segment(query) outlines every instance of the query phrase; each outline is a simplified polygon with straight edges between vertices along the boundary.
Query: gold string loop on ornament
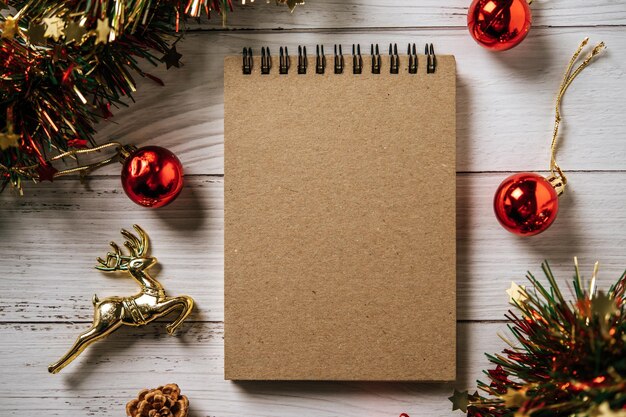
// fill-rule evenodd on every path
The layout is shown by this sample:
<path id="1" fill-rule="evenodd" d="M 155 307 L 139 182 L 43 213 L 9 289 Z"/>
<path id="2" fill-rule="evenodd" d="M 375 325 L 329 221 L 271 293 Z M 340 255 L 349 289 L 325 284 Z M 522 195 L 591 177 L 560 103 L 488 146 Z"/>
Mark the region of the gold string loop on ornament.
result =
<path id="1" fill-rule="evenodd" d="M 559 128 L 562 121 L 561 110 L 561 106 L 563 97 L 568 88 L 577 76 L 590 64 L 591 60 L 601 52 L 605 47 L 604 42 L 600 42 L 587 56 L 581 64 L 573 70 L 576 62 L 590 39 L 586 37 L 581 43 L 577 50 L 572 57 L 565 72 L 557 97 L 555 109 L 555 121 L 551 146 L 551 155 L 550 168 L 551 176 L 549 180 L 556 190 L 559 195 L 563 193 L 564 188 L 567 183 L 567 178 L 558 164 L 556 160 L 556 156 L 558 141 Z"/>
<path id="2" fill-rule="evenodd" d="M 88 164 L 80 165 L 75 167 L 57 171 L 53 174 L 53 178 L 69 175 L 77 173 L 83 174 L 108 164 L 114 161 L 119 160 L 136 148 L 131 145 L 124 145 L 115 141 L 111 141 L 95 147 L 86 149 L 74 149 L 58 154 L 46 161 L 47 164 L 66 158 L 74 158 L 79 155 L 83 155 L 101 151 L 112 147 L 116 147 L 116 152 L 111 156 L 101 160 Z M 40 163 L 27 166 L 15 167 L 10 168 L 0 163 L 0 172 L 14 172 L 37 179 L 37 168 L 40 167 Z"/>
<path id="3" fill-rule="evenodd" d="M 123 148 L 123 144 L 113 141 L 88 149 L 75 149 L 59 154 L 49 160 L 51 162 L 68 157 L 73 157 L 79 155 L 95 152 L 112 147 L 117 147 L 116 153 L 111 157 L 89 164 L 79 166 L 59 171 L 54 174 L 55 179 L 57 177 L 78 173 L 87 172 L 108 164 L 114 161 L 119 157 L 121 149 Z"/>

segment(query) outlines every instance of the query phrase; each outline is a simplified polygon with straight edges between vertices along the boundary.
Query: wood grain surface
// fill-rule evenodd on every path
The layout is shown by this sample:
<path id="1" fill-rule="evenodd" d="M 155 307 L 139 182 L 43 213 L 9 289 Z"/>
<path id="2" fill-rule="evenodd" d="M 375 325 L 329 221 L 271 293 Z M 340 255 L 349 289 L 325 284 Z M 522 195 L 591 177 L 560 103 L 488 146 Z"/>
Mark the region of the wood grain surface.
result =
<path id="1" fill-rule="evenodd" d="M 176 381 L 191 399 L 192 416 L 397 416 L 402 412 L 425 417 L 453 415 L 448 399 L 453 385 L 358 383 L 230 383 L 223 378 L 223 57 L 250 47 L 289 45 L 295 53 L 298 43 L 311 48 L 322 42 L 330 53 L 333 43 L 379 45 L 434 42 L 437 52 L 456 55 L 458 70 L 457 168 L 458 278 L 458 388 L 471 388 L 487 363 L 482 354 L 503 348 L 497 333 L 506 331 L 503 315 L 508 308 L 505 291 L 513 280 L 521 283 L 528 268 L 540 276 L 540 261 L 548 259 L 563 285 L 573 276 L 572 257 L 577 255 L 588 276 L 595 259 L 601 262 L 600 285 L 608 285 L 626 268 L 626 123 L 626 3 L 612 0 L 536 0 L 532 6 L 536 25 L 522 45 L 504 54 L 492 54 L 476 46 L 464 28 L 468 1 L 310 0 L 293 13 L 258 0 L 253 5 L 237 6 L 223 29 L 219 18 L 195 23 L 180 46 L 185 66 L 178 70 L 155 69 L 150 72 L 166 81 L 164 88 L 142 79 L 134 103 L 100 128 L 99 140 L 116 139 L 135 144 L 157 144 L 174 150 L 186 166 L 186 187 L 177 201 L 161 210 L 146 210 L 132 204 L 121 191 L 118 165 L 102 169 L 85 184 L 69 178 L 26 188 L 22 199 L 7 189 L 0 197 L 0 360 L 6 384 L 0 395 L 0 415 L 29 417 L 42 414 L 67 417 L 124 415 L 124 404 L 142 388 Z M 92 348 L 59 375 L 49 375 L 45 367 L 60 356 L 92 319 L 91 296 L 126 295 L 137 289 L 126 276 L 106 275 L 92 269 L 96 257 L 106 254 L 108 240 L 121 241 L 120 228 L 139 222 L 149 233 L 161 268 L 155 271 L 170 294 L 190 294 L 199 306 L 178 337 L 168 337 L 161 322 L 141 329 L 124 329 Z M 530 239 L 518 239 L 497 226 L 490 203 L 497 184 L 513 170 L 546 170 L 553 117 L 554 95 L 567 60 L 584 35 L 607 43 L 608 51 L 576 80 L 564 103 L 564 139 L 558 159 L 571 179 L 556 223 L 546 233 Z"/>

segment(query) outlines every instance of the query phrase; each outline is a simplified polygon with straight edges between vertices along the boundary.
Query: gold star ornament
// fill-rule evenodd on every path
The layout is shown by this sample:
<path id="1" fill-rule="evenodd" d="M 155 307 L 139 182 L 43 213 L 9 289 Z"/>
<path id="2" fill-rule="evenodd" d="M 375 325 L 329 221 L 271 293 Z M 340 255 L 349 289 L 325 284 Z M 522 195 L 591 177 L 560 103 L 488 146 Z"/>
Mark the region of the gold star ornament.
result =
<path id="1" fill-rule="evenodd" d="M 32 44 L 37 44 L 41 45 L 45 43 L 45 36 L 46 28 L 45 24 L 36 24 L 31 21 L 26 32 L 28 40 Z"/>
<path id="2" fill-rule="evenodd" d="M 505 406 L 508 408 L 517 408 L 521 407 L 528 398 L 526 396 L 526 389 L 524 388 L 517 390 L 511 388 L 507 388 L 507 392 L 499 397 L 504 401 Z"/>
<path id="3" fill-rule="evenodd" d="M 611 409 L 610 404 L 606 401 L 599 405 L 600 406 L 593 407 L 588 416 L 595 417 L 626 417 L 626 410 L 615 410 Z"/>
<path id="4" fill-rule="evenodd" d="M 12 16 L 8 16 L 3 23 L 0 23 L 0 28 L 2 29 L 1 38 L 9 39 L 13 39 L 16 34 L 17 34 L 19 30 L 18 21 Z"/>
<path id="5" fill-rule="evenodd" d="M 21 136 L 17 134 L 10 130 L 6 133 L 0 133 L 0 149 L 4 151 L 5 150 L 6 150 L 10 147 L 16 147 L 20 146 L 18 141 L 20 137 Z"/>
<path id="6" fill-rule="evenodd" d="M 452 411 L 456 410 L 460 410 L 463 412 L 467 412 L 467 408 L 469 404 L 469 399 L 468 390 L 461 392 L 455 389 L 453 395 L 447 398 L 452 402 Z"/>
<path id="7" fill-rule="evenodd" d="M 511 282 L 511 286 L 506 292 L 509 296 L 509 303 L 513 305 L 518 305 L 524 303 L 528 298 L 525 287 L 524 286 L 520 286 L 514 282 Z"/>
<path id="8" fill-rule="evenodd" d="M 169 69 L 173 66 L 179 68 L 180 68 L 180 59 L 182 58 L 182 54 L 178 53 L 175 46 L 172 46 L 160 60 L 166 64 L 166 68 Z"/>
<path id="9" fill-rule="evenodd" d="M 106 44 L 108 41 L 111 30 L 109 23 L 109 18 L 101 19 L 97 20 L 96 37 L 96 45 L 101 43 Z"/>
<path id="10" fill-rule="evenodd" d="M 277 3 L 286 4 L 287 4 L 290 10 L 290 12 L 293 12 L 296 6 L 299 5 L 304 5 L 306 1 L 302 0 L 277 0 Z"/>
<path id="11" fill-rule="evenodd" d="M 610 318 L 610 317 L 618 314 L 619 310 L 617 306 L 616 300 L 603 292 L 599 291 L 597 295 L 592 298 L 591 303 L 591 310 L 592 314 L 597 316 L 605 320 Z"/>
<path id="12" fill-rule="evenodd" d="M 69 43 L 74 42 L 81 44 L 87 32 L 86 29 L 77 22 L 72 21 L 68 21 L 65 31 L 65 42 L 69 44 Z"/>
<path id="13" fill-rule="evenodd" d="M 47 38 L 53 39 L 56 42 L 63 36 L 65 27 L 65 21 L 59 17 L 55 16 L 50 18 L 44 18 L 43 21 L 46 25 L 46 29 L 44 35 Z"/>

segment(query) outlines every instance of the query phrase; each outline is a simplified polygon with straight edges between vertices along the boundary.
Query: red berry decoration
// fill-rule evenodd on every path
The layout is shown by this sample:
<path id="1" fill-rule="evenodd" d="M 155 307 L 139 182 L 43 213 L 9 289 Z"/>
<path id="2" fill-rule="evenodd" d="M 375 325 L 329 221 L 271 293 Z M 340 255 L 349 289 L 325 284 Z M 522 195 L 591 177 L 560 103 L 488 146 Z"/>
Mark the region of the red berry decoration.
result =
<path id="1" fill-rule="evenodd" d="M 495 193 L 494 202 L 494 209 L 497 219 L 504 228 L 513 233 L 522 236 L 529 236 L 538 234 L 546 230 L 554 221 L 558 212 L 558 196 L 557 192 L 549 180 L 537 174 L 531 173 L 520 173 L 509 176 L 502 182 Z"/>
<path id="2" fill-rule="evenodd" d="M 121 177 L 122 184 L 125 192 L 132 201 L 142 206 L 155 208 L 164 206 L 172 202 L 179 194 L 183 187 L 183 166 L 177 157 L 167 149 L 156 146 L 149 146 L 138 149 L 128 146 L 122 150 L 123 167 Z"/>
<path id="3" fill-rule="evenodd" d="M 510 49 L 521 43 L 527 35 L 531 26 L 532 18 L 530 7 L 526 0 L 474 0 L 468 11 L 468 28 L 472 36 L 481 46 L 494 51 L 502 51 Z"/>

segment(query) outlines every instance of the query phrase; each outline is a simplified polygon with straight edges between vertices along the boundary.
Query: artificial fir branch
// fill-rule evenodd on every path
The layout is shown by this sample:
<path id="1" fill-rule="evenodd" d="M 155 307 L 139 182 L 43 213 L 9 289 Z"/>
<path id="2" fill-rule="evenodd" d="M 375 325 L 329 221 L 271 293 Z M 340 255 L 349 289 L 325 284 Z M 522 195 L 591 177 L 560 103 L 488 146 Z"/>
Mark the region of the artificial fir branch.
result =
<path id="1" fill-rule="evenodd" d="M 517 290 L 513 303 L 519 313 L 510 312 L 506 315 L 515 342 L 499 354 L 486 356 L 495 367 L 486 371 L 487 382 L 478 381 L 478 387 L 484 394 L 455 391 L 451 398 L 453 409 L 460 409 L 471 417 L 626 417 L 626 332 L 624 295 L 626 286 L 625 274 L 605 293 L 595 289 L 595 270 L 588 289 L 584 288 L 577 262 L 573 284 L 574 299 L 570 302 L 565 299 L 547 262 L 543 262 L 542 268 L 549 284 L 547 288 L 529 272 L 527 276 L 532 288 Z"/>

